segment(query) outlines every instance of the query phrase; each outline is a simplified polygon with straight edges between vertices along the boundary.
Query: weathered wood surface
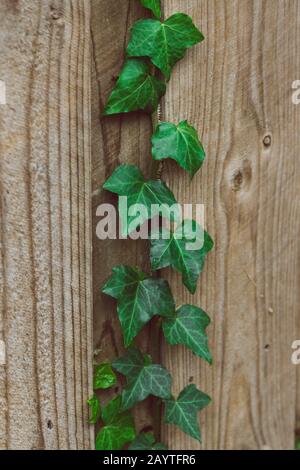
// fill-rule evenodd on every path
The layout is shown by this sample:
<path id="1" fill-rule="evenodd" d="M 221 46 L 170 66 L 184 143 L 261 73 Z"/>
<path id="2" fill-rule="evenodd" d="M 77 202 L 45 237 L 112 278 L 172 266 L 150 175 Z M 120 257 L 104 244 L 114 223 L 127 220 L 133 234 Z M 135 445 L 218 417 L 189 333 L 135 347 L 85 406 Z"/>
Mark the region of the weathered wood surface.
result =
<path id="1" fill-rule="evenodd" d="M 196 295 L 191 297 L 182 286 L 180 276 L 164 272 L 170 281 L 178 304 L 188 301 L 202 306 L 211 316 L 210 341 L 215 360 L 211 368 L 181 347 L 168 348 L 162 340 L 162 355 L 175 380 L 174 393 L 192 381 L 213 397 L 213 403 L 201 417 L 203 440 L 202 447 L 172 426 L 162 426 L 162 434 L 169 447 L 175 449 L 293 449 L 296 418 L 299 426 L 299 403 L 297 409 L 296 366 L 291 364 L 291 344 L 299 335 L 299 233 L 300 213 L 298 193 L 300 137 L 300 108 L 292 104 L 291 84 L 300 74 L 300 4 L 298 0 L 170 0 L 163 3 L 166 17 L 176 11 L 184 11 L 192 16 L 206 36 L 206 41 L 188 52 L 186 57 L 174 70 L 163 107 L 163 119 L 177 121 L 187 119 L 197 127 L 207 151 L 207 161 L 192 183 L 174 163 L 167 164 L 163 176 L 174 190 L 179 202 L 205 203 L 207 227 L 216 242 L 215 252 L 210 255 Z M 98 92 L 93 94 L 94 117 L 93 176 L 94 201 L 93 214 L 96 225 L 95 209 L 99 202 L 108 201 L 108 194 L 99 194 L 97 188 L 120 162 L 135 162 L 146 168 L 149 157 L 149 121 L 143 116 L 119 117 L 104 119 L 99 127 L 99 100 L 101 109 L 119 72 L 129 27 L 136 17 L 146 17 L 134 1 L 94 0 L 93 29 Z M 134 242 L 102 242 L 94 240 L 95 347 L 101 347 L 101 359 L 109 358 L 111 353 L 119 352 L 122 344 L 113 303 L 98 294 L 103 280 L 109 275 L 112 265 L 126 262 L 144 266 L 147 251 Z M 147 346 L 149 336 L 146 331 L 141 340 Z M 147 416 L 142 416 L 142 424 L 146 423 Z"/>
<path id="2" fill-rule="evenodd" d="M 0 376 L 0 449 L 82 449 L 93 447 L 93 432 L 87 421 L 86 400 L 91 393 L 92 359 L 91 307 L 90 124 L 90 2 L 86 0 L 58 0 L 52 1 L 0 0 L 0 79 L 6 82 L 7 104 L 0 106 L 0 213 L 1 220 L 0 241 L 0 328 L 1 353 Z"/>
<path id="3" fill-rule="evenodd" d="M 191 380 L 212 396 L 213 403 L 202 416 L 203 449 L 292 449 L 294 442 L 297 392 L 299 397 L 300 389 L 296 387 L 296 366 L 291 364 L 291 344 L 299 335 L 299 243 L 300 213 L 299 196 L 300 108 L 292 103 L 291 83 L 300 76 L 300 2 L 296 0 L 169 0 L 164 3 L 166 17 L 176 11 L 184 11 L 191 15 L 206 36 L 205 42 L 191 50 L 176 69 L 169 84 L 164 109 L 165 119 L 175 121 L 187 118 L 197 127 L 207 151 L 207 161 L 191 185 L 175 165 L 168 165 L 164 175 L 180 202 L 205 202 L 207 226 L 216 243 L 214 254 L 210 255 L 196 295 L 192 297 L 182 288 L 179 275 L 169 275 L 173 289 L 177 294 L 177 302 L 192 301 L 206 309 L 211 316 L 210 341 L 215 361 L 211 369 L 182 348 L 165 349 L 165 362 L 176 378 L 177 392 Z M 196 449 L 201 447 L 172 427 L 163 427 L 165 438 L 172 449 Z"/>
<path id="4" fill-rule="evenodd" d="M 0 107 L 0 448 L 89 448 L 94 438 L 87 422 L 86 399 L 91 392 L 92 365 L 90 239 L 90 129 L 92 139 L 94 346 L 98 350 L 97 360 L 109 359 L 122 352 L 122 341 L 114 303 L 99 293 L 114 264 L 127 263 L 148 270 L 148 249 L 145 243 L 98 240 L 95 235 L 97 205 L 116 200 L 98 189 L 120 162 L 136 163 L 149 175 L 151 123 L 148 116 L 137 114 L 100 119 L 100 112 L 120 70 L 129 29 L 135 19 L 147 16 L 137 0 L 41 0 L 37 2 L 22 0 L 1 0 L 0 5 L 0 79 L 6 82 L 7 104 Z M 155 348 L 156 339 L 151 327 L 144 330 L 139 340 L 142 347 L 161 357 L 174 376 L 175 394 L 191 380 L 213 397 L 213 403 L 202 416 L 203 447 L 173 427 L 162 425 L 162 435 L 170 449 L 287 449 L 293 447 L 295 430 L 299 427 L 300 382 L 297 367 L 291 364 L 291 343 L 300 337 L 298 288 L 299 280 L 299 200 L 298 195 L 300 135 L 300 107 L 292 104 L 291 83 L 299 78 L 300 4 L 298 0 L 169 0 L 164 2 L 165 17 L 176 11 L 188 12 L 206 35 L 206 41 L 189 51 L 185 59 L 175 68 L 163 107 L 163 118 L 176 122 L 186 118 L 198 128 L 207 152 L 207 161 L 192 184 L 174 164 L 167 163 L 163 175 L 180 201 L 206 204 L 207 227 L 216 242 L 215 252 L 210 254 L 196 296 L 189 296 L 177 275 L 166 271 L 179 304 L 188 301 L 199 305 L 211 315 L 210 340 L 215 360 L 211 368 L 182 348 L 168 348 L 161 340 L 161 351 Z M 158 428 L 160 424 L 154 402 L 150 400 L 136 410 L 138 429 Z"/>

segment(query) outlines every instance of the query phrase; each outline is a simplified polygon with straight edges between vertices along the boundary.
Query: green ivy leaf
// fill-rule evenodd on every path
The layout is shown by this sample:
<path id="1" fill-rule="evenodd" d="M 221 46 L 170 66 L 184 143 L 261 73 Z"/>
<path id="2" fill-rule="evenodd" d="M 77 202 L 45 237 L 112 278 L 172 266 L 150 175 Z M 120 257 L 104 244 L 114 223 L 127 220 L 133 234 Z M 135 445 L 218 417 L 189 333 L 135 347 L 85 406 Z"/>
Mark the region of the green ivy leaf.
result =
<path id="1" fill-rule="evenodd" d="M 182 344 L 185 345 L 190 349 L 198 356 L 206 360 L 211 364 L 212 362 L 212 357 L 208 345 L 208 340 L 206 332 L 206 328 L 210 324 L 210 320 L 207 314 L 201 309 L 195 306 L 189 305 L 182 305 L 176 312 L 173 318 L 165 318 L 163 321 L 163 330 L 166 340 L 172 345 Z"/>
<path id="2" fill-rule="evenodd" d="M 165 445 L 161 443 L 155 443 L 155 438 L 153 434 L 153 433 L 148 432 L 150 433 L 143 433 L 139 434 L 129 447 L 128 450 L 165 450 L 167 449 Z"/>
<path id="3" fill-rule="evenodd" d="M 202 41 L 204 37 L 200 31 L 196 27 L 193 23 L 191 18 L 187 15 L 182 13 L 176 13 L 162 23 L 158 20 L 154 19 L 149 19 L 137 21 L 134 25 L 131 31 L 131 38 L 127 48 L 127 53 L 129 57 L 149 57 L 154 65 L 160 69 L 168 80 L 170 77 L 171 71 L 176 62 L 183 58 L 186 49 Z"/>
<path id="4" fill-rule="evenodd" d="M 182 431 L 201 442 L 201 435 L 198 421 L 197 412 L 206 407 L 211 401 L 210 397 L 199 390 L 194 384 L 188 386 L 181 392 L 176 400 L 173 398 L 165 401 L 165 422 L 169 424 L 176 424 Z"/>
<path id="5" fill-rule="evenodd" d="M 133 339 L 147 322 L 155 315 L 171 315 L 174 311 L 174 301 L 168 282 L 162 279 L 153 279 L 137 269 L 121 265 L 113 268 L 113 274 L 102 289 L 102 292 L 118 300 L 118 305 L 117 310 L 124 336 L 124 343 L 127 348 Z"/>
<path id="6" fill-rule="evenodd" d="M 127 197 L 127 205 L 125 206 L 119 202 L 119 213 L 121 221 L 122 231 L 123 235 L 126 236 L 141 225 L 146 221 L 156 216 L 160 212 L 158 206 L 165 204 L 169 207 L 174 206 L 175 211 L 171 213 L 171 220 L 176 220 L 179 216 L 179 212 L 177 203 L 173 194 L 163 181 L 157 180 L 150 180 L 146 181 L 142 173 L 137 166 L 124 164 L 119 166 L 107 180 L 104 184 L 103 188 L 118 195 Z M 143 205 L 143 212 L 140 212 L 138 218 L 136 215 L 128 216 L 128 209 L 136 204 Z"/>
<path id="7" fill-rule="evenodd" d="M 109 388 L 114 385 L 117 381 L 116 376 L 111 367 L 111 364 L 107 363 L 98 365 L 95 366 L 94 381 L 94 389 L 96 390 L 101 389 L 105 389 Z"/>
<path id="8" fill-rule="evenodd" d="M 137 59 L 128 59 L 125 63 L 115 86 L 110 96 L 104 111 L 103 115 L 109 115 L 121 113 L 127 113 L 132 111 L 143 110 L 150 112 L 153 112 L 157 107 L 160 99 L 165 93 L 166 89 L 166 85 L 161 81 L 151 74 L 150 67 L 145 61 Z"/>
<path id="9" fill-rule="evenodd" d="M 202 248 L 187 250 L 189 244 L 194 243 L 203 239 L 203 231 L 199 225 L 194 221 L 189 221 L 185 220 L 169 237 L 165 229 L 161 230 L 159 239 L 153 239 L 155 232 L 152 233 L 150 258 L 152 269 L 156 270 L 171 266 L 182 274 L 184 284 L 193 295 L 196 291 L 197 281 L 204 266 L 205 259 L 208 252 L 212 250 L 213 246 L 213 241 L 207 232 L 204 232 L 204 242 Z"/>
<path id="10" fill-rule="evenodd" d="M 97 396 L 96 395 L 92 395 L 94 396 L 87 400 L 87 403 L 90 407 L 90 416 L 89 423 L 92 424 L 96 424 L 99 418 L 101 413 L 101 409 L 99 400 Z"/>
<path id="11" fill-rule="evenodd" d="M 187 123 L 187 121 L 182 121 L 177 125 L 166 122 L 161 122 L 158 126 L 152 138 L 152 155 L 154 160 L 161 160 L 167 158 L 172 158 L 185 170 L 189 172 L 191 177 L 192 178 L 202 165 L 205 159 L 205 152 L 201 143 L 198 137 L 196 129 Z"/>
<path id="12" fill-rule="evenodd" d="M 160 18 L 161 16 L 161 0 L 141 0 L 141 4 L 146 8 L 151 10 L 156 18 Z"/>
<path id="13" fill-rule="evenodd" d="M 96 450 L 121 450 L 124 446 L 126 444 L 133 441 L 136 435 L 133 418 L 129 412 L 125 412 L 121 410 L 121 397 L 118 396 L 110 402 L 109 402 L 107 406 L 103 408 L 102 415 L 102 419 L 105 426 L 101 429 L 96 438 Z"/>
<path id="14" fill-rule="evenodd" d="M 123 357 L 116 359 L 113 363 L 113 367 L 120 373 L 126 376 L 127 380 L 127 386 L 122 393 L 122 408 L 126 410 L 132 407 L 138 402 L 142 401 L 150 395 L 165 399 L 169 398 L 171 395 L 171 377 L 168 371 L 163 367 L 161 365 L 153 364 L 150 356 L 145 356 L 137 348 L 132 348 L 127 351 Z"/>

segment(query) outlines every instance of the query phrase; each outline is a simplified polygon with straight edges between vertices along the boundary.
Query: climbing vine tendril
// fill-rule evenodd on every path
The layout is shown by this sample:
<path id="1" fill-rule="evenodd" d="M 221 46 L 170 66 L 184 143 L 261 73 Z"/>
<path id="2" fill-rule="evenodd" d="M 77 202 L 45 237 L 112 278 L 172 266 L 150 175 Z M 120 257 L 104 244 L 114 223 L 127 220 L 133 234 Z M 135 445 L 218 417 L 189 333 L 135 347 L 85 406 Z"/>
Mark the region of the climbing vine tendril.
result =
<path id="1" fill-rule="evenodd" d="M 154 396 L 163 402 L 165 423 L 176 425 L 185 433 L 201 442 L 201 435 L 197 413 L 209 404 L 210 398 L 193 384 L 188 384 L 176 398 L 172 395 L 172 377 L 164 366 L 155 362 L 150 355 L 139 350 L 134 344 L 135 338 L 154 316 L 161 318 L 158 324 L 166 341 L 171 345 L 183 344 L 206 362 L 212 363 L 206 330 L 210 322 L 208 315 L 199 307 L 192 305 L 177 306 L 168 282 L 160 277 L 143 272 L 135 267 L 120 265 L 112 268 L 112 274 L 103 287 L 102 293 L 115 299 L 117 312 L 124 337 L 125 354 L 121 357 L 113 358 L 111 363 L 97 364 L 95 368 L 94 389 L 98 391 L 114 386 L 118 377 L 124 376 L 121 383 L 125 383 L 122 392 L 103 406 L 98 394 L 89 399 L 91 424 L 99 423 L 100 429 L 96 439 L 96 450 L 138 449 L 157 450 L 166 448 L 152 433 L 141 433 L 137 435 L 131 409 L 149 396 Z M 119 165 L 104 184 L 103 189 L 117 194 L 119 198 L 127 196 L 128 204 L 143 203 L 147 208 L 156 203 L 171 206 L 177 203 L 173 193 L 161 179 L 163 161 L 168 158 L 172 159 L 193 178 L 202 165 L 205 158 L 205 152 L 194 127 L 186 121 L 175 123 L 160 121 L 160 100 L 165 93 L 167 84 L 174 66 L 184 55 L 187 49 L 205 39 L 188 15 L 179 12 L 163 21 L 161 0 L 141 0 L 142 5 L 150 10 L 155 17 L 137 21 L 132 27 L 130 40 L 126 50 L 126 60 L 103 112 L 104 116 L 141 110 L 151 114 L 153 127 L 152 146 L 153 169 L 151 179 L 147 180 L 137 166 L 131 165 Z M 178 237 L 179 230 L 183 234 L 188 225 L 196 235 L 201 229 L 194 220 L 185 220 L 170 232 L 169 238 L 165 237 L 164 228 L 159 227 L 155 237 L 149 236 L 151 243 L 150 261 L 152 271 L 170 267 L 181 273 L 183 283 L 191 293 L 195 293 L 198 279 L 208 253 L 213 247 L 213 242 L 208 233 L 204 232 L 204 241 L 201 247 L 190 252 L 186 246 L 187 239 Z M 130 234 L 134 218 L 121 210 L 119 204 L 119 212 L 124 237 Z M 178 216 L 174 215 L 168 222 L 176 222 Z M 148 216 L 138 223 L 147 222 Z"/>

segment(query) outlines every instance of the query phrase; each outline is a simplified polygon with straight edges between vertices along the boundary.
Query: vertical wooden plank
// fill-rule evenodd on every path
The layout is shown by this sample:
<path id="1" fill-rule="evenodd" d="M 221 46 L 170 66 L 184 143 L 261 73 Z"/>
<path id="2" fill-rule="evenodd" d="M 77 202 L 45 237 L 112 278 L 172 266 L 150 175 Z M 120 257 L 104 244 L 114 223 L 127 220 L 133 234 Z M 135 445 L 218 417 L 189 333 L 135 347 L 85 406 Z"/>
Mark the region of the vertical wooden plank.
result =
<path id="1" fill-rule="evenodd" d="M 1 376 L 0 387 L 0 447 L 11 449 L 84 449 L 93 446 L 93 434 L 88 422 L 86 401 L 91 392 L 92 363 L 91 302 L 90 129 L 90 2 L 86 0 L 62 0 L 31 2 L 23 0 L 5 0 L 0 3 L 1 31 L 0 78 L 6 82 L 7 104 L 0 107 L 0 183 L 1 203 L 0 284 L 1 342 L 6 354 L 0 365 Z"/>
<path id="2" fill-rule="evenodd" d="M 146 271 L 149 269 L 149 246 L 147 241 L 119 240 L 99 240 L 96 235 L 96 227 L 101 218 L 96 215 L 97 207 L 103 203 L 112 203 L 116 205 L 116 197 L 105 191 L 101 191 L 101 186 L 119 164 L 124 163 L 137 164 L 146 175 L 150 175 L 151 157 L 151 148 L 150 139 L 152 130 L 150 117 L 144 113 L 134 113 L 102 118 L 101 114 L 123 64 L 126 45 L 130 28 L 137 19 L 147 17 L 147 11 L 135 0 L 117 0 L 113 2 L 109 0 L 92 0 L 92 27 L 93 56 L 92 73 L 92 123 L 93 127 L 92 138 L 93 221 L 93 281 L 94 303 L 94 346 L 97 353 L 95 358 L 97 362 L 110 361 L 123 352 L 123 340 L 117 315 L 115 301 L 101 294 L 101 288 L 111 272 L 113 266 L 123 264 L 135 266 Z M 135 407 L 137 429 L 151 429 L 154 425 L 153 399 Z M 151 353 L 151 328 L 145 327 L 138 340 L 141 348 Z M 108 396 L 102 394 L 102 400 L 107 400 Z M 118 393 L 117 387 L 112 393 Z"/>
<path id="3" fill-rule="evenodd" d="M 191 380 L 212 396 L 214 402 L 202 416 L 204 449 L 293 449 L 296 408 L 296 367 L 291 364 L 291 344 L 297 336 L 296 319 L 299 314 L 299 235 L 300 213 L 298 190 L 299 182 L 300 112 L 291 99 L 291 83 L 298 78 L 300 67 L 300 4 L 298 0 L 191 0 L 170 0 L 164 3 L 166 17 L 177 11 L 183 11 L 191 15 L 206 36 L 206 42 L 193 48 L 176 68 L 169 85 L 164 108 L 164 119 L 177 122 L 185 118 L 197 127 L 207 151 L 207 160 L 201 172 L 190 185 L 187 177 L 173 164 L 167 164 L 164 175 L 180 202 L 203 202 L 206 207 L 207 226 L 216 243 L 214 254 L 210 255 L 196 295 L 191 297 L 182 286 L 179 275 L 167 274 L 179 303 L 189 301 L 201 306 L 211 315 L 210 341 L 215 361 L 211 369 L 182 348 L 165 348 L 165 363 L 173 372 L 176 393 Z M 170 426 L 163 428 L 168 445 L 175 449 L 201 449 L 197 443 Z"/>

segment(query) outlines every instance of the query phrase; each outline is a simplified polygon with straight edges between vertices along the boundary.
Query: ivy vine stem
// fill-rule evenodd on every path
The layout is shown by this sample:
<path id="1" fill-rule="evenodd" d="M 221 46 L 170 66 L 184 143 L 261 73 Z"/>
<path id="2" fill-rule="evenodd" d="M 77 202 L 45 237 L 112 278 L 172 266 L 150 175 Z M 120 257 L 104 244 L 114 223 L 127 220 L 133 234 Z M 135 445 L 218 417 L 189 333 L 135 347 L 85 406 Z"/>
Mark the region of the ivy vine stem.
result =
<path id="1" fill-rule="evenodd" d="M 152 158 L 151 173 L 151 177 L 155 179 L 161 179 L 164 165 L 162 160 L 159 161 Z M 153 111 L 151 115 L 152 129 L 152 136 L 154 134 L 161 121 L 162 107 L 161 103 L 159 103 L 156 110 Z M 159 5 L 156 5 L 156 12 L 159 11 L 161 20 L 162 22 L 164 19 L 164 9 L 158 1 Z M 162 74 L 153 66 L 152 69 L 154 75 L 159 75 L 160 80 L 162 78 Z M 155 14 L 155 9 L 153 9 L 153 14 Z"/>
<path id="2" fill-rule="evenodd" d="M 160 101 L 165 93 L 172 69 L 176 62 L 182 58 L 188 48 L 202 41 L 204 37 L 187 14 L 176 13 L 164 21 L 161 17 L 161 0 L 141 0 L 142 5 L 153 12 L 155 19 L 138 20 L 132 27 L 130 40 L 126 50 L 127 57 L 122 70 L 103 112 L 104 116 L 140 110 L 150 113 L 153 131 L 151 175 L 148 181 L 136 165 L 119 165 L 103 185 L 103 189 L 126 198 L 131 208 L 142 201 L 147 215 L 135 216 L 120 208 L 119 213 L 122 229 L 122 235 L 126 237 L 151 218 L 160 216 L 162 207 L 172 207 L 173 211 L 162 216 L 168 219 L 171 228 L 167 238 L 163 227 L 158 227 L 158 237 L 150 237 L 150 274 L 144 273 L 137 268 L 125 265 L 114 266 L 110 277 L 102 288 L 102 293 L 115 299 L 126 351 L 124 355 L 114 359 L 111 363 L 99 364 L 95 367 L 94 390 L 109 388 L 117 382 L 115 371 L 127 378 L 121 393 L 103 406 L 96 395 L 88 401 L 91 408 L 91 422 L 100 421 L 101 427 L 96 439 L 96 450 L 119 450 L 127 446 L 131 450 L 162 450 L 164 445 L 156 441 L 152 433 L 141 433 L 137 436 L 131 408 L 150 396 L 154 397 L 153 408 L 153 426 L 156 436 L 160 438 L 161 408 L 164 403 L 164 423 L 176 425 L 185 433 L 201 442 L 201 435 L 197 413 L 209 404 L 210 398 L 193 384 L 187 385 L 176 398 L 172 394 L 172 376 L 160 362 L 162 339 L 171 345 L 184 345 L 200 358 L 212 363 L 206 330 L 210 322 L 208 315 L 200 308 L 194 305 L 182 305 L 176 309 L 176 302 L 168 282 L 161 277 L 161 269 L 170 267 L 182 274 L 183 283 L 192 295 L 196 292 L 197 283 L 207 255 L 214 245 L 211 237 L 204 231 L 195 220 L 184 220 L 179 224 L 180 214 L 174 209 L 179 207 L 173 193 L 161 179 L 164 159 L 171 158 L 193 177 L 204 161 L 205 153 L 195 128 L 183 121 L 178 124 L 160 121 Z M 149 344 L 152 356 L 133 346 L 136 337 L 152 319 Z M 197 247 L 190 251 L 191 242 L 196 243 Z"/>
<path id="3" fill-rule="evenodd" d="M 152 159 L 151 166 L 151 178 L 156 179 L 161 179 L 163 168 L 163 162 L 161 161 L 156 160 Z M 152 128 L 153 134 L 157 128 L 160 122 L 160 118 L 161 106 L 159 103 L 157 110 L 154 111 L 151 115 Z"/>
<path id="4" fill-rule="evenodd" d="M 161 328 L 162 324 L 161 318 L 156 317 L 153 322 L 151 329 L 151 347 L 153 359 L 158 363 L 161 363 L 161 352 L 162 336 L 162 332 Z M 159 441 L 161 437 L 161 415 L 162 403 L 159 398 L 154 397 L 153 410 L 153 430 L 157 441 Z"/>
<path id="5" fill-rule="evenodd" d="M 162 334 L 161 330 L 162 322 L 160 317 L 154 318 L 154 320 L 151 335 L 152 339 L 151 344 L 152 349 L 155 360 L 161 362 L 161 353 L 160 355 Z M 162 403 L 158 398 L 154 398 L 154 402 L 153 425 L 154 434 L 159 441 L 161 437 L 161 415 Z M 157 161 L 152 158 L 151 163 L 151 178 L 159 180 L 161 179 L 163 170 L 163 161 Z M 152 131 L 152 135 L 154 134 L 161 121 L 161 103 L 159 103 L 156 110 L 153 111 L 151 115 Z M 152 73 L 155 75 L 159 75 L 159 72 L 152 66 Z M 160 271 L 157 271 L 156 277 L 160 277 Z"/>
<path id="6" fill-rule="evenodd" d="M 160 355 L 162 334 L 161 329 L 162 323 L 161 318 L 158 317 L 154 319 L 151 334 L 151 348 L 153 352 L 154 357 L 160 364 L 161 360 L 161 353 Z M 156 437 L 157 441 L 159 441 L 161 437 L 161 415 L 162 403 L 158 398 L 154 398 L 153 427 L 154 434 Z M 163 167 L 163 162 L 152 159 L 151 166 L 151 178 L 160 180 L 162 175 Z M 156 110 L 151 114 L 152 130 L 153 135 L 155 131 L 160 122 L 161 114 L 161 104 L 158 104 L 157 110 Z M 157 271 L 157 277 L 161 276 L 160 275 L 160 271 Z"/>

